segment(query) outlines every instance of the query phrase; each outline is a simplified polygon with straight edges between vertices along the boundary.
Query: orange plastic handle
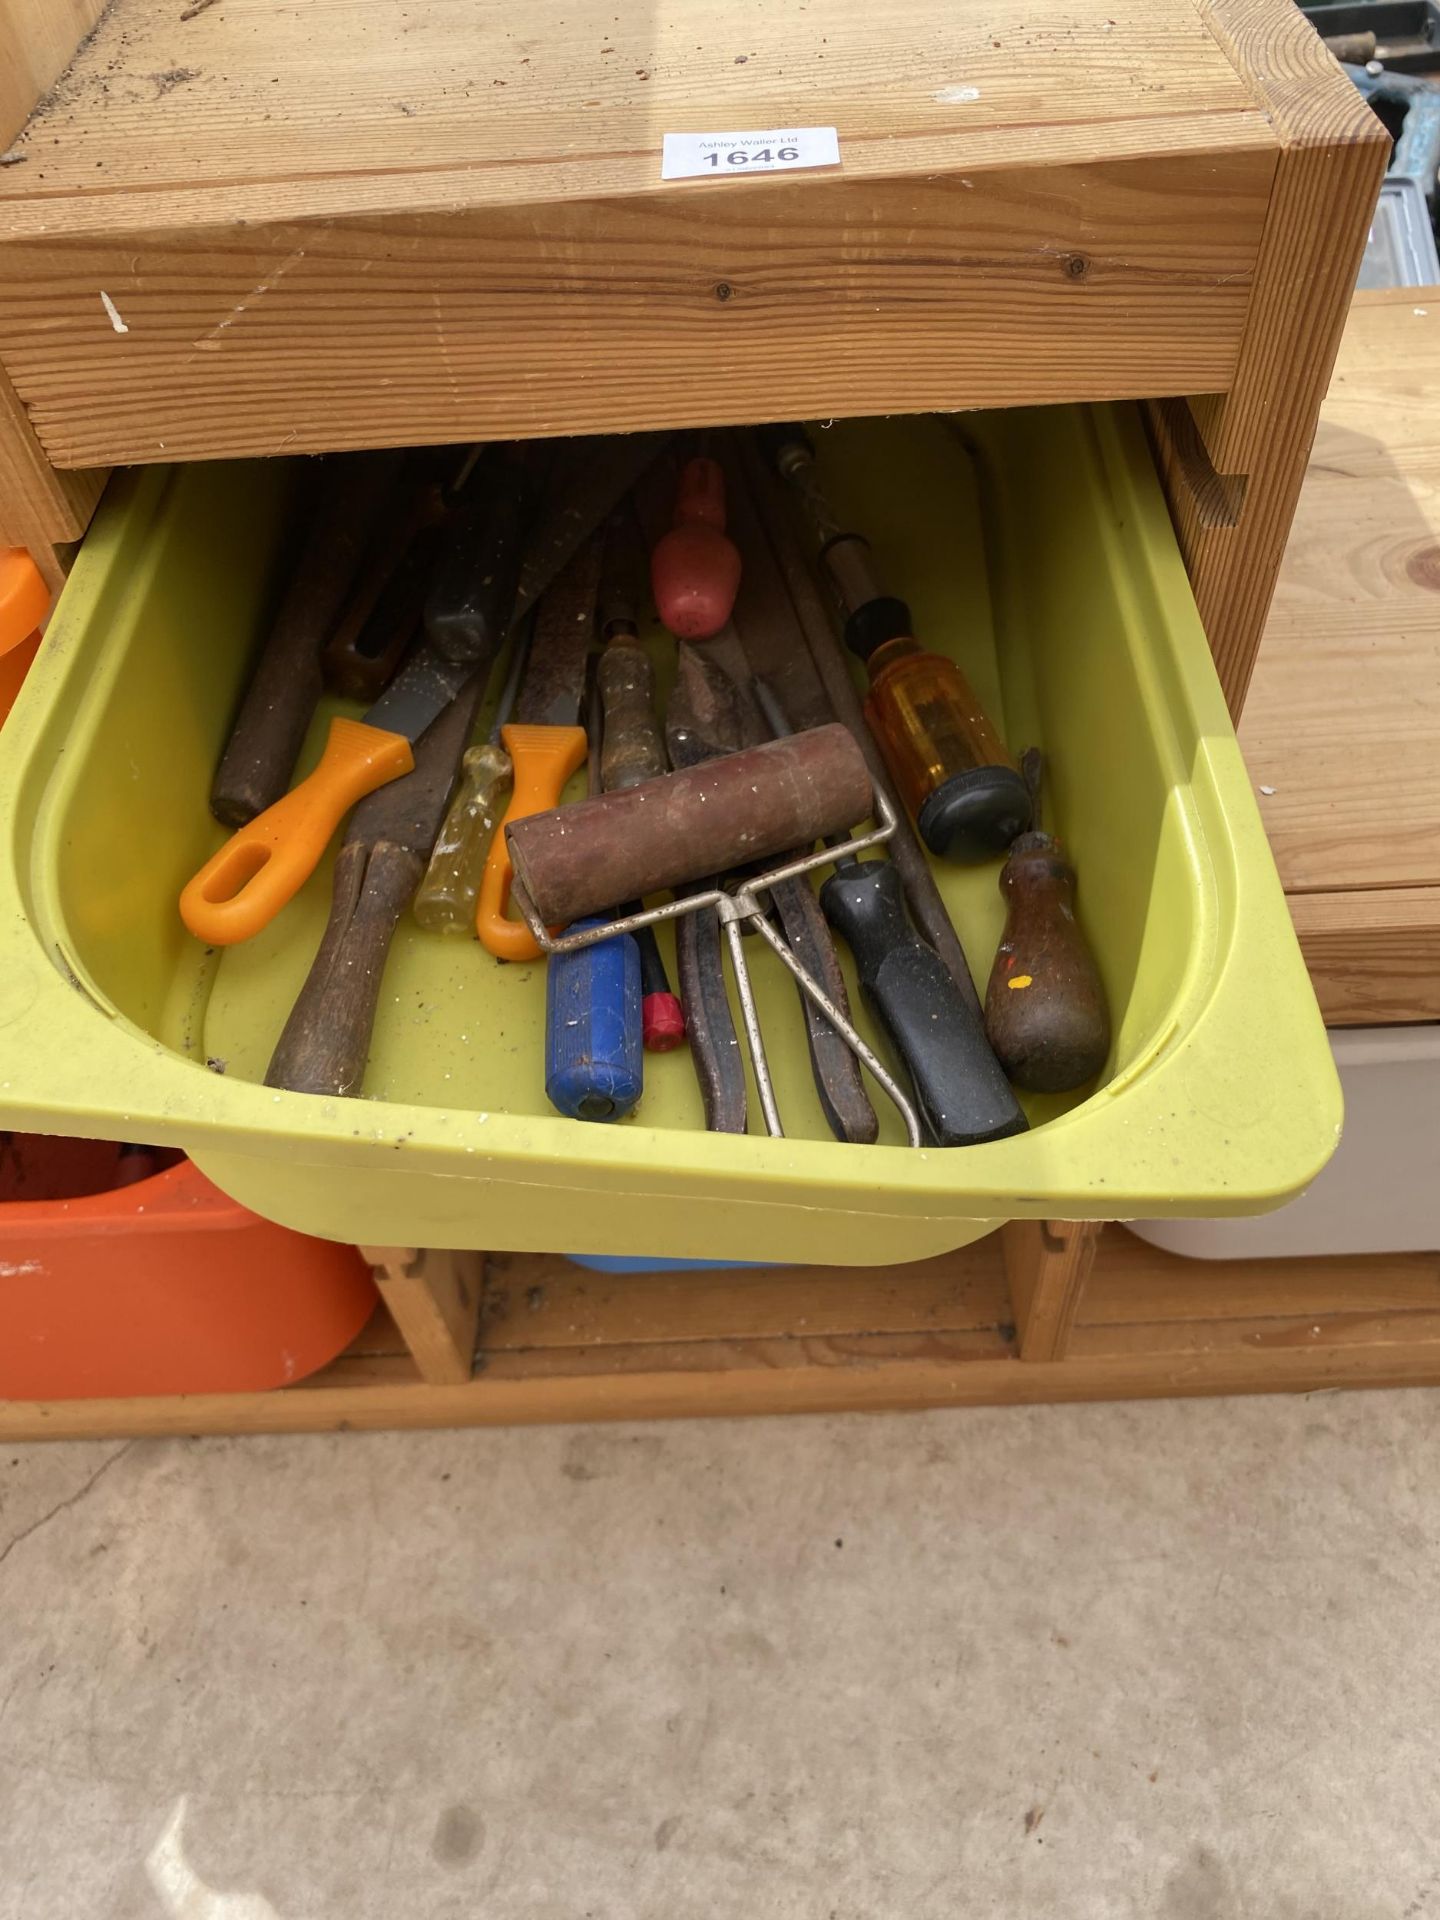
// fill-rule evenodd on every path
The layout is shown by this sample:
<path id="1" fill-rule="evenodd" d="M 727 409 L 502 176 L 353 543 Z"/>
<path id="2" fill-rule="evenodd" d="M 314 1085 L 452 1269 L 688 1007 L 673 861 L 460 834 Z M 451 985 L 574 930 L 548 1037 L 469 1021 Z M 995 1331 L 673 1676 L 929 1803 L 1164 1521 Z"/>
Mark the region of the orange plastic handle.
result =
<path id="1" fill-rule="evenodd" d="M 291 791 L 236 832 L 189 882 L 180 898 L 180 915 L 191 934 L 211 945 L 232 945 L 259 933 L 291 899 L 318 865 L 328 843 L 347 812 L 360 798 L 414 769 L 409 738 L 350 719 L 334 718 L 320 764 Z"/>
<path id="2" fill-rule="evenodd" d="M 509 961 L 532 961 L 541 958 L 541 951 L 526 925 L 507 916 L 513 871 L 505 829 L 510 823 L 558 806 L 564 785 L 586 759 L 587 737 L 584 728 L 509 724 L 502 729 L 501 738 L 513 761 L 514 783 L 510 806 L 492 843 L 479 890 L 476 925 L 481 944 L 495 957 Z"/>

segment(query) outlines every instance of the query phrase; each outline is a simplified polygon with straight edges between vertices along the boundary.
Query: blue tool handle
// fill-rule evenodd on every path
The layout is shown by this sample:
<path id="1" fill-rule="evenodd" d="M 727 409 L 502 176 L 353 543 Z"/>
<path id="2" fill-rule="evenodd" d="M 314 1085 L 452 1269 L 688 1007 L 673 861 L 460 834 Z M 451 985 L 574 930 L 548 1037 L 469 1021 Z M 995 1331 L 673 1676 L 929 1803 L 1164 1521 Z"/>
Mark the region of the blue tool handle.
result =
<path id="1" fill-rule="evenodd" d="M 601 1122 L 621 1119 L 634 1110 L 643 1090 L 642 990 L 639 947 L 628 933 L 573 952 L 551 955 L 547 968 L 546 1092 L 556 1110 L 572 1118 Z M 585 919 L 575 922 L 566 932 L 577 932 L 605 924 L 601 919 Z"/>

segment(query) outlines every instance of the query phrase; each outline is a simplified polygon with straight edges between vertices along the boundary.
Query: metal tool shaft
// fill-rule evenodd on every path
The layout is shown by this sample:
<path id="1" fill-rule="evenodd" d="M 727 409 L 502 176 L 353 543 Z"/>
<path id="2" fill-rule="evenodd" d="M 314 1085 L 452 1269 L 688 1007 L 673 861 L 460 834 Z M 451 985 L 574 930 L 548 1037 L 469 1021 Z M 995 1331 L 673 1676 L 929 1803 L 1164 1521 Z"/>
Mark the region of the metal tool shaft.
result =
<path id="1" fill-rule="evenodd" d="M 854 1054 L 869 1071 L 898 1110 L 906 1127 L 909 1144 L 913 1147 L 923 1145 L 923 1138 L 917 1114 L 904 1092 L 851 1022 L 847 1020 L 771 927 L 764 913 L 752 917 L 751 923 L 793 975 L 801 989 L 841 1036 Z"/>
<path id="2" fill-rule="evenodd" d="M 767 1131 L 771 1137 L 783 1137 L 784 1131 L 775 1094 L 743 944 L 743 922 L 749 917 L 738 912 L 733 899 L 723 896 L 717 905 L 730 953 L 753 1072 Z"/>

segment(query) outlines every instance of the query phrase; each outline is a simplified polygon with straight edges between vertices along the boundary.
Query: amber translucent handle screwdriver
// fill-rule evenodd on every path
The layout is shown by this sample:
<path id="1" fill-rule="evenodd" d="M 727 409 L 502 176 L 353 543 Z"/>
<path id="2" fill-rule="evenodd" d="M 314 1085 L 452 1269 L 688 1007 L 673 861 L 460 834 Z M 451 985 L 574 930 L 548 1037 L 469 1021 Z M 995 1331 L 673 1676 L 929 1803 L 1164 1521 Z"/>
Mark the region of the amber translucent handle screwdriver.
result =
<path id="1" fill-rule="evenodd" d="M 513 872 L 505 828 L 523 819 L 558 807 L 565 785 L 587 758 L 587 736 L 584 728 L 511 723 L 502 729 L 501 738 L 513 765 L 513 792 L 505 818 L 492 841 L 479 894 L 475 927 L 482 946 L 495 957 L 509 961 L 540 960 L 541 952 L 529 930 L 519 921 L 507 917 Z"/>
<path id="2" fill-rule="evenodd" d="M 896 787 L 926 846 L 936 856 L 967 864 L 1000 855 L 1031 822 L 1030 797 L 1024 781 L 963 672 L 946 656 L 926 649 L 913 637 L 908 604 L 882 589 L 867 540 L 840 525 L 817 483 L 813 445 L 801 427 L 783 424 L 759 430 L 760 442 L 801 506 L 843 612 L 845 645 L 865 662 L 871 685 L 863 712 Z"/>
<path id="3" fill-rule="evenodd" d="M 189 932 L 209 945 L 223 946 L 243 941 L 258 933 L 292 899 L 318 865 L 332 837 L 351 807 L 367 794 L 412 770 L 414 762 L 409 738 L 348 718 L 334 718 L 320 764 L 287 794 L 234 833 L 186 886 L 180 898 L 180 913 Z"/>

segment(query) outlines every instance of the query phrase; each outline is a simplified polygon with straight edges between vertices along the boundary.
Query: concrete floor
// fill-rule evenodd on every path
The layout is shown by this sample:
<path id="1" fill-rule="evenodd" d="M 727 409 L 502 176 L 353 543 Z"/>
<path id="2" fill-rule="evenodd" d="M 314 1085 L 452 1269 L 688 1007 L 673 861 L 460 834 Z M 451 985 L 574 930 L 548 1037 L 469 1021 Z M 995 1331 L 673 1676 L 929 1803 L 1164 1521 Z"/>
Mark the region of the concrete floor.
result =
<path id="1" fill-rule="evenodd" d="M 0 1916 L 7 1920 L 821 1920 L 1440 1920 L 1440 1396 L 1406 1393 L 652 1427 L 13 1447 L 0 1455 Z"/>

